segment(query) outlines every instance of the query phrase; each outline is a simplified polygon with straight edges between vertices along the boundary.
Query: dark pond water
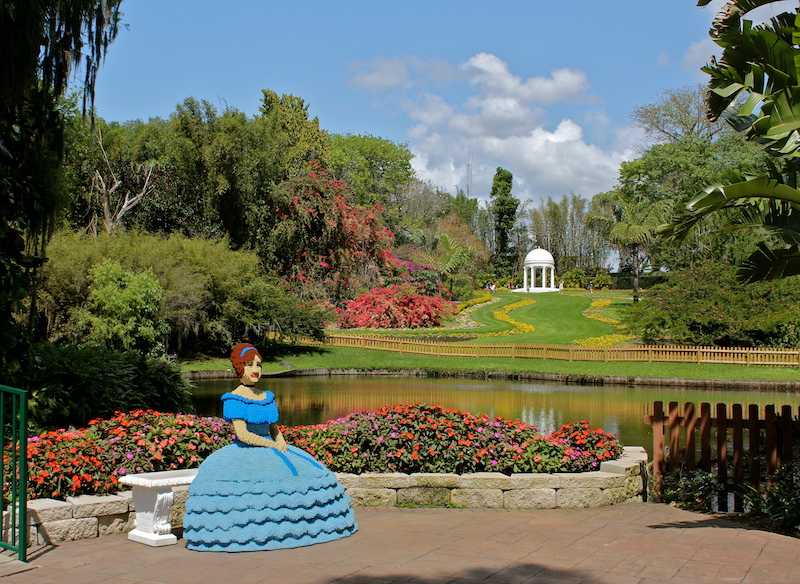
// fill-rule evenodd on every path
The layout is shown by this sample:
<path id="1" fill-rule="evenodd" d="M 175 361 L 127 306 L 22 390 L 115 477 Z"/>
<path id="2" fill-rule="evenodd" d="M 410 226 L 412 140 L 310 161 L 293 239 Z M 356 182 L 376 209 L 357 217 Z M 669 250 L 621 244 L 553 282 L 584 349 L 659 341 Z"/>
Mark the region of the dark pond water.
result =
<path id="1" fill-rule="evenodd" d="M 388 405 L 424 403 L 434 404 L 479 415 L 483 414 L 521 420 L 534 425 L 543 432 L 551 432 L 567 422 L 586 419 L 594 426 L 619 435 L 625 445 L 644 446 L 650 453 L 652 448 L 652 429 L 642 421 L 656 400 L 685 402 L 734 403 L 767 405 L 767 404 L 800 406 L 800 393 L 683 390 L 679 389 L 589 386 L 501 381 L 357 376 L 316 377 L 264 378 L 258 385 L 275 393 L 281 416 L 280 422 L 289 426 L 315 424 L 344 416 L 354 411 L 372 411 Z M 221 416 L 220 395 L 236 388 L 238 380 L 198 381 L 194 394 L 198 414 Z"/>

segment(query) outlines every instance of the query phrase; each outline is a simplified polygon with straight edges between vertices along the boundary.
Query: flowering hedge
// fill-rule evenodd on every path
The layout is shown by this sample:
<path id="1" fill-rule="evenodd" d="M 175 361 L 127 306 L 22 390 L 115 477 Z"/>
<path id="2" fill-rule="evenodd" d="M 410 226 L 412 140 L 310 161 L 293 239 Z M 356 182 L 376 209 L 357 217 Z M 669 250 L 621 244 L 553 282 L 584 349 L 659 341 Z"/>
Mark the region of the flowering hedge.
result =
<path id="1" fill-rule="evenodd" d="M 582 421 L 566 425 L 550 436 L 541 435 L 532 425 L 497 417 L 477 416 L 441 407 L 421 404 L 387 407 L 374 412 L 359 412 L 319 425 L 280 428 L 288 442 L 306 450 L 336 472 L 407 472 L 462 473 L 492 471 L 508 474 L 516 472 L 576 472 L 597 469 L 601 461 L 617 458 L 623 451 L 618 439 Z M 232 441 L 232 427 L 221 419 L 139 410 L 104 420 L 93 420 L 85 429 L 51 431 L 30 438 L 27 445 L 30 497 L 64 499 L 69 496 L 113 493 L 120 490 L 119 478 L 125 474 L 197 467 L 209 454 Z M 4 499 L 8 497 L 10 476 L 6 472 L 3 484 Z M 11 452 L 4 452 L 4 463 Z"/>
<path id="2" fill-rule="evenodd" d="M 491 471 L 509 474 L 517 472 L 576 472 L 598 468 L 601 461 L 619 458 L 623 447 L 615 437 L 598 429 L 590 429 L 587 421 L 567 425 L 550 436 L 541 435 L 534 426 L 497 417 L 477 416 L 441 407 L 421 404 L 387 407 L 374 412 L 356 412 L 348 416 L 319 425 L 291 428 L 283 431 L 287 441 L 307 450 L 334 471 L 355 473 L 372 472 L 402 472 L 465 473 Z"/>
<path id="3" fill-rule="evenodd" d="M 428 296 L 417 293 L 414 287 L 402 285 L 393 285 L 388 287 L 373 289 L 351 301 L 346 301 L 344 309 L 338 309 L 338 327 L 343 328 L 414 328 L 440 326 L 443 316 L 452 314 L 455 310 L 455 304 L 440 297 Z"/>
<path id="4" fill-rule="evenodd" d="M 62 430 L 46 432 L 29 438 L 27 446 L 29 498 L 63 498 L 84 494 L 107 494 L 119 491 L 118 478 L 126 474 L 196 467 L 212 452 L 230 442 L 232 438 L 232 427 L 220 419 L 181 414 L 164 414 L 150 410 L 137 410 L 126 414 L 120 413 L 109 419 L 91 421 L 88 428 L 68 431 Z M 8 459 L 10 452 L 7 448 L 3 454 L 5 470 L 9 468 Z M 4 496 L 8 493 L 9 477 L 6 473 L 3 484 Z"/>

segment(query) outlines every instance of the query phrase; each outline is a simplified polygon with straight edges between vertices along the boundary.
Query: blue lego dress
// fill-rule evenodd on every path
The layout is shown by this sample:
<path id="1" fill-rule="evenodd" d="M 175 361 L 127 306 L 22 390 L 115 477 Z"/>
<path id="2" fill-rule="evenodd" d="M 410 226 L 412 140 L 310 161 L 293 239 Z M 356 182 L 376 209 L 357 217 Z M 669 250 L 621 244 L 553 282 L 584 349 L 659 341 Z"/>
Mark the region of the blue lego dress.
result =
<path id="1" fill-rule="evenodd" d="M 190 487 L 184 520 L 184 536 L 187 548 L 202 551 L 252 551 L 299 547 L 346 537 L 358 530 L 349 498 L 333 473 L 302 449 L 290 445 L 285 453 L 275 448 L 255 446 L 237 441 L 211 454 L 201 465 Z M 243 419 L 251 432 L 270 438 L 269 427 L 278 420 L 278 412 L 272 392 L 266 392 L 266 399 L 258 401 L 227 393 L 223 395 L 223 416 L 226 420 Z"/>

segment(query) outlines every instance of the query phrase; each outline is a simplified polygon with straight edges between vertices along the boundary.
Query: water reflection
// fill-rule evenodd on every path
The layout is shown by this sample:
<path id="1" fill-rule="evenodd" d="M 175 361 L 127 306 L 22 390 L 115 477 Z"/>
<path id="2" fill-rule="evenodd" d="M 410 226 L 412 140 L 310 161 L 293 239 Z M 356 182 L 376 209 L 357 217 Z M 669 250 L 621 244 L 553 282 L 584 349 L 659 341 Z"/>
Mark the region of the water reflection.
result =
<path id="1" fill-rule="evenodd" d="M 403 377 L 328 376 L 321 377 L 268 378 L 261 381 L 264 388 L 274 392 L 281 412 L 281 423 L 292 426 L 314 424 L 341 417 L 355 411 L 372 411 L 388 405 L 408 404 L 425 402 L 472 413 L 522 420 L 546 432 L 551 432 L 567 422 L 587 419 L 594 426 L 619 435 L 625 445 L 639 445 L 651 450 L 652 439 L 651 428 L 642 422 L 655 400 L 685 402 L 734 403 L 766 405 L 800 405 L 800 393 L 681 390 L 669 388 L 606 387 L 567 385 L 541 382 L 529 383 L 487 380 L 443 379 Z M 220 395 L 235 388 L 238 382 L 232 379 L 196 382 L 195 407 L 203 415 L 221 415 Z"/>

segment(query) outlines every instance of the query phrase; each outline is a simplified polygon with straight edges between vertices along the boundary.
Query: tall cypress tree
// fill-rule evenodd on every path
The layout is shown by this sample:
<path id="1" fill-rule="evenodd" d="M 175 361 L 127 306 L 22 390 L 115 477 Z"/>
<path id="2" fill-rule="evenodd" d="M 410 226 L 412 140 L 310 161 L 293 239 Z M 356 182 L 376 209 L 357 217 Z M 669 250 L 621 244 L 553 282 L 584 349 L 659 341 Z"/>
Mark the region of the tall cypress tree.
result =
<path id="1" fill-rule="evenodd" d="M 494 262 L 496 271 L 500 275 L 511 275 L 513 268 L 513 251 L 510 247 L 510 234 L 515 224 L 520 200 L 511 195 L 513 176 L 511 172 L 498 166 L 495 174 L 490 194 L 492 205 L 491 209 L 494 218 L 495 236 Z"/>

